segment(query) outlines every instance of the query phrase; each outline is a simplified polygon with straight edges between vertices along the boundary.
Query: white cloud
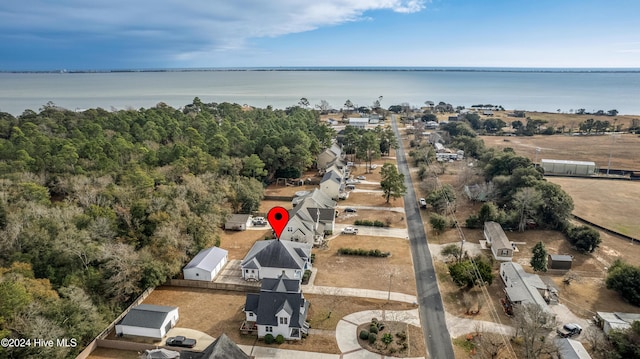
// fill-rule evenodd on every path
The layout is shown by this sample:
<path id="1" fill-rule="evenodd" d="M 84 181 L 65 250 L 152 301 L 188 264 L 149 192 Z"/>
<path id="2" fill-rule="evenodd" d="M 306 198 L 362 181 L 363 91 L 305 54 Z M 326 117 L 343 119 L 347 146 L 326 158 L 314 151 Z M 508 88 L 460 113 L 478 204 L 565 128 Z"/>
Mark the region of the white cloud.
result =
<path id="1" fill-rule="evenodd" d="M 75 37 L 123 39 L 130 42 L 147 41 L 147 45 L 157 41 L 173 51 L 176 59 L 187 59 L 198 54 L 211 53 L 244 47 L 248 38 L 273 37 L 309 31 L 327 26 L 331 26 L 366 19 L 365 13 L 374 10 L 385 10 L 401 13 L 413 13 L 421 11 L 430 0 L 247 0 L 191 0 L 187 1 L 173 0 L 22 0 L 18 1 L 5 1 L 0 4 L 0 34 L 11 36 L 31 34 L 41 36 L 51 33 L 71 39 Z"/>

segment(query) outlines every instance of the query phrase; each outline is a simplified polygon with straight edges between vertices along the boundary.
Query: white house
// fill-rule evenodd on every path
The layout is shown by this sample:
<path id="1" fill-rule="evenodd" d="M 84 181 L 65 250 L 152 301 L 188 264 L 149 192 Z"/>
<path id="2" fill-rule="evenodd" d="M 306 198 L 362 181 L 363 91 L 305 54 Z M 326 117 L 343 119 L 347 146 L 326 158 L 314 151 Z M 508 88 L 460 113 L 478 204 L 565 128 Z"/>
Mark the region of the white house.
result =
<path id="1" fill-rule="evenodd" d="M 288 340 L 300 340 L 302 336 L 308 334 L 309 325 L 306 321 L 309 307 L 309 303 L 302 294 L 300 287 L 300 280 L 294 279 L 288 279 L 285 275 L 279 278 L 263 280 L 260 293 L 247 293 L 244 310 L 246 321 L 251 326 L 255 323 L 258 337 L 262 338 L 269 333 L 275 337 L 281 335 Z"/>
<path id="2" fill-rule="evenodd" d="M 496 260 L 505 261 L 511 261 L 513 256 L 513 247 L 503 230 L 500 224 L 492 221 L 484 222 L 484 236 L 487 242 L 487 246 L 490 246 L 494 257 Z"/>
<path id="3" fill-rule="evenodd" d="M 350 118 L 349 117 L 347 126 L 351 126 L 353 127 L 360 128 L 364 129 L 369 122 L 369 119 L 367 118 Z"/>
<path id="4" fill-rule="evenodd" d="M 343 187 L 343 178 L 340 173 L 332 170 L 325 173 L 320 183 L 320 188 L 325 194 L 332 199 L 338 199 L 340 193 Z"/>
<path id="5" fill-rule="evenodd" d="M 334 232 L 335 222 L 335 210 L 332 208 L 306 207 L 306 202 L 301 202 L 293 209 L 289 211 L 289 220 L 280 236 L 281 240 L 310 243 L 308 244 L 319 244 L 324 238 L 325 234 Z"/>
<path id="6" fill-rule="evenodd" d="M 312 245 L 305 243 L 274 239 L 275 240 L 267 240 L 257 241 L 250 250 L 241 263 L 242 277 L 246 280 L 261 280 L 264 278 L 277 278 L 283 274 L 290 278 L 300 280 L 305 270 L 311 269 L 311 253 Z"/>
<path id="7" fill-rule="evenodd" d="M 549 288 L 541 279 L 538 275 L 525 272 L 520 264 L 512 262 L 504 262 L 500 264 L 500 276 L 505 286 L 505 290 L 507 297 L 512 304 L 525 304 L 530 303 L 539 305 L 547 312 L 552 313 L 549 308 L 541 292 L 546 293 Z"/>
<path id="8" fill-rule="evenodd" d="M 184 278 L 189 280 L 212 281 L 222 271 L 228 260 L 228 251 L 217 247 L 212 247 L 210 248 L 204 249 L 197 254 L 183 269 Z"/>
<path id="9" fill-rule="evenodd" d="M 596 321 L 600 328 L 602 328 L 605 334 L 607 334 L 612 330 L 624 330 L 631 327 L 631 324 L 635 321 L 640 321 L 640 314 L 636 313 L 610 312 L 596 312 Z"/>
<path id="10" fill-rule="evenodd" d="M 121 321 L 116 324 L 115 329 L 117 335 L 125 335 L 147 337 L 158 339 L 162 339 L 170 329 L 174 327 L 179 319 L 178 308 L 170 306 L 163 306 L 144 304 L 140 304 L 129 311 Z"/>
<path id="11" fill-rule="evenodd" d="M 328 164 L 336 160 L 341 158 L 342 154 L 342 150 L 335 142 L 332 146 L 326 149 L 318 155 L 316 162 L 317 168 L 322 170 L 326 168 Z"/>

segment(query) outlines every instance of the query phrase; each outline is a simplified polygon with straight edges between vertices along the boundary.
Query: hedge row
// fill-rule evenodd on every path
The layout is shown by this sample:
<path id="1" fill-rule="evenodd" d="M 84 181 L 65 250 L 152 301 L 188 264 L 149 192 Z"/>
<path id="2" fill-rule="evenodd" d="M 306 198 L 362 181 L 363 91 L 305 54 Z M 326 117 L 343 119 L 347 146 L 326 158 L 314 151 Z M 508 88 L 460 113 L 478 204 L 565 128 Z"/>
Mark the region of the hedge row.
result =
<path id="1" fill-rule="evenodd" d="M 388 257 L 390 254 L 390 252 L 383 252 L 378 249 L 369 250 L 361 249 L 344 248 L 340 248 L 339 250 L 338 248 L 338 253 L 342 255 L 353 255 L 360 256 L 383 257 Z"/>
<path id="2" fill-rule="evenodd" d="M 377 220 L 373 221 L 367 220 L 355 220 L 354 224 L 357 225 L 367 226 L 380 227 L 387 227 L 387 225 L 381 221 Z"/>

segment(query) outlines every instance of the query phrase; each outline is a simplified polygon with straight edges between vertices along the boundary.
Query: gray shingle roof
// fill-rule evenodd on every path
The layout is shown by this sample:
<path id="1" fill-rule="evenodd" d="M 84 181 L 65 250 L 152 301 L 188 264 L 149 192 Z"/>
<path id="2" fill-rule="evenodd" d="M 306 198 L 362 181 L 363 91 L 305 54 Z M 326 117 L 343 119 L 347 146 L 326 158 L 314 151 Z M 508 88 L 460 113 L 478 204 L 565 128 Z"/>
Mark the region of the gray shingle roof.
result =
<path id="1" fill-rule="evenodd" d="M 331 181 L 340 184 L 342 180 L 342 178 L 338 172 L 332 170 L 325 173 L 320 183 L 323 183 L 327 181 Z"/>
<path id="2" fill-rule="evenodd" d="M 300 280 L 296 279 L 290 279 L 283 276 L 279 278 L 262 278 L 261 291 L 290 292 L 295 293 L 300 292 Z"/>
<path id="3" fill-rule="evenodd" d="M 260 325 L 270 325 L 277 326 L 278 322 L 277 313 L 284 308 L 290 308 L 291 312 L 291 317 L 289 323 L 289 327 L 294 328 L 301 328 L 306 319 L 306 309 L 304 315 L 300 317 L 300 308 L 306 305 L 301 293 L 261 292 L 258 305 L 256 323 Z"/>
<path id="4" fill-rule="evenodd" d="M 204 249 L 197 254 L 183 269 L 198 268 L 205 270 L 212 271 L 227 255 L 229 251 L 217 247 L 213 247 Z"/>
<path id="5" fill-rule="evenodd" d="M 510 242 L 499 223 L 490 221 L 484 223 L 485 231 L 489 234 L 492 243 L 492 247 L 495 246 L 498 248 L 512 248 Z"/>
<path id="6" fill-rule="evenodd" d="M 253 261 L 257 263 L 261 267 L 299 269 L 303 269 L 306 261 L 309 257 L 311 252 L 311 244 L 288 241 L 282 241 L 276 239 L 272 240 L 257 241 L 243 260 L 241 264 L 243 267 Z"/>
<path id="7" fill-rule="evenodd" d="M 130 310 L 120 322 L 119 324 L 123 325 L 157 329 L 161 329 L 163 323 L 170 312 L 177 309 L 177 307 L 152 305 L 146 304 L 140 304 Z"/>
<path id="8" fill-rule="evenodd" d="M 180 358 L 183 359 L 249 359 L 250 357 L 231 340 L 224 332 L 222 335 L 201 352 L 195 352 L 187 350 L 182 350 Z"/>

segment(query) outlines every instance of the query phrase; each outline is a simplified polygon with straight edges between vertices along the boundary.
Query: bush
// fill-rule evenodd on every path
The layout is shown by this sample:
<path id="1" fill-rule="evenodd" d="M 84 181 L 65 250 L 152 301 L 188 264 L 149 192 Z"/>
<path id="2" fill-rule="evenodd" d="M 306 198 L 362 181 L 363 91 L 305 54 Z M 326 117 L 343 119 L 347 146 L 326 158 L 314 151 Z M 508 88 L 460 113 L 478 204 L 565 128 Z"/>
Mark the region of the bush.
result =
<path id="1" fill-rule="evenodd" d="M 363 340 L 368 340 L 369 334 L 370 333 L 366 330 L 362 330 L 359 335 L 359 338 Z"/>
<path id="2" fill-rule="evenodd" d="M 375 343 L 377 339 L 377 335 L 374 333 L 369 333 L 368 340 L 370 344 L 371 344 Z"/>
<path id="3" fill-rule="evenodd" d="M 369 332 L 375 334 L 379 333 L 378 332 L 378 328 L 377 324 L 371 323 Z"/>
<path id="4" fill-rule="evenodd" d="M 385 333 L 384 335 L 383 333 L 382 339 L 381 339 L 383 343 L 387 346 L 393 341 L 393 338 L 391 334 L 389 333 Z"/>
<path id="5" fill-rule="evenodd" d="M 580 226 L 568 228 L 566 232 L 568 239 L 578 250 L 584 253 L 590 253 L 594 251 L 600 245 L 601 241 L 600 234 L 594 229 L 585 225 Z"/>
<path id="6" fill-rule="evenodd" d="M 265 335 L 264 340 L 266 344 L 272 344 L 275 340 L 274 336 L 271 334 L 269 333 Z"/>
<path id="7" fill-rule="evenodd" d="M 355 220 L 354 224 L 357 225 L 367 226 L 380 227 L 389 227 L 384 222 L 377 220 L 373 221 L 367 220 Z"/>
<path id="8" fill-rule="evenodd" d="M 285 340 L 284 336 L 280 334 L 278 334 L 275 339 L 275 342 L 278 344 L 283 344 Z"/>
<path id="9" fill-rule="evenodd" d="M 305 270 L 305 271 L 303 275 L 302 281 L 305 282 L 307 282 L 311 276 L 312 272 L 311 270 Z"/>
<path id="10" fill-rule="evenodd" d="M 339 250 L 338 248 L 338 254 L 345 255 L 369 256 L 374 257 L 388 257 L 390 254 L 390 252 L 382 252 L 378 249 L 369 250 L 361 249 L 344 248 L 340 248 Z"/>

